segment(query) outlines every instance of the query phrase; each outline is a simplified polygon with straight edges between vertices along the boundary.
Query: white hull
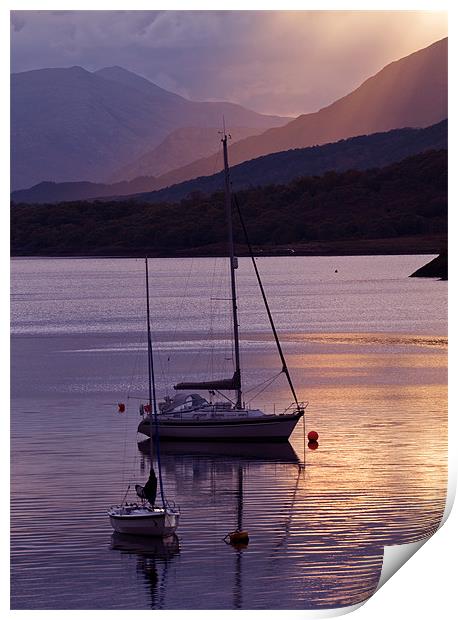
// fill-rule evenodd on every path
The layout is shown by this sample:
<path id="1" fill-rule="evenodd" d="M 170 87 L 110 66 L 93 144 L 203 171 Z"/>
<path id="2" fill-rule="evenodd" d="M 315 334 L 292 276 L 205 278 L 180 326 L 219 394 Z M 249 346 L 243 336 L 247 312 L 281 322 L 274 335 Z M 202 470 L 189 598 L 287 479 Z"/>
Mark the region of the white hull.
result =
<path id="1" fill-rule="evenodd" d="M 160 509 L 156 508 L 153 510 L 141 507 L 131 508 L 124 506 L 117 506 L 111 508 L 109 512 L 110 520 L 112 526 L 115 532 L 122 534 L 126 534 L 143 536 L 164 537 L 174 534 L 178 526 L 179 520 L 179 512 L 166 509 Z"/>
<path id="2" fill-rule="evenodd" d="M 246 441 L 251 442 L 268 441 L 287 441 L 303 413 L 296 412 L 289 415 L 266 415 L 254 418 L 232 418 L 228 416 L 223 420 L 206 420 L 172 419 L 167 416 L 158 416 L 158 422 L 160 439 L 172 440 L 217 441 Z M 151 427 L 149 419 L 144 417 L 137 430 L 149 437 L 151 436 Z M 155 426 L 153 423 L 152 432 L 155 436 Z"/>

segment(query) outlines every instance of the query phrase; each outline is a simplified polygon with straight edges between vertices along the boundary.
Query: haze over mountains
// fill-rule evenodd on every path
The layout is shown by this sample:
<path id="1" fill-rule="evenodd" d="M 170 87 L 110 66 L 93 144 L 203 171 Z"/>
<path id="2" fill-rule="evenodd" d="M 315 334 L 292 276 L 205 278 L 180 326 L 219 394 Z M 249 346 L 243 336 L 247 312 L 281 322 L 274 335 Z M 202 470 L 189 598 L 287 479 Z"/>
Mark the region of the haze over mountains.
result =
<path id="1" fill-rule="evenodd" d="M 183 181 L 213 174 L 222 168 L 222 159 L 215 156 L 220 140 L 215 136 L 215 152 L 198 159 L 211 145 L 213 129 L 220 126 L 223 113 L 229 127 L 239 127 L 241 140 L 231 142 L 229 154 L 231 166 L 268 154 L 332 142 L 350 137 L 405 127 L 427 127 L 447 118 L 447 38 L 388 65 L 347 96 L 313 114 L 303 115 L 285 124 L 286 119 L 257 114 L 234 104 L 192 102 L 158 87 L 147 80 L 116 66 L 91 73 L 79 67 L 68 69 L 45 69 L 12 75 L 12 165 L 13 189 L 46 180 L 88 181 L 117 180 L 125 188 L 124 181 L 138 174 L 149 179 L 139 178 L 140 191 L 161 189 Z M 273 127 L 244 139 L 242 133 Z M 189 159 L 196 159 L 179 168 L 169 170 Z M 73 200 L 84 197 L 73 193 Z M 129 187 L 138 187 L 133 179 Z M 271 166 L 265 173 L 274 174 Z"/>
<path id="2" fill-rule="evenodd" d="M 105 181 L 117 170 L 158 145 L 171 132 L 180 127 L 220 127 L 223 115 L 230 120 L 234 127 L 266 128 L 282 124 L 290 119 L 259 114 L 236 104 L 224 102 L 194 102 L 160 88 L 144 78 L 118 67 L 109 67 L 92 73 L 80 67 L 41 69 L 11 75 L 11 153 L 12 189 L 24 188 L 44 180 L 61 181 Z"/>
<path id="3" fill-rule="evenodd" d="M 447 37 L 421 50 L 388 65 L 348 95 L 315 113 L 303 115 L 281 127 L 270 129 L 259 135 L 242 140 L 230 146 L 230 163 L 234 165 L 266 154 L 328 143 L 353 136 L 369 134 L 404 127 L 427 127 L 445 119 L 447 115 L 448 80 L 447 75 Z M 157 189 L 197 177 L 213 174 L 214 157 L 207 157 L 182 168 L 168 173 L 157 179 Z"/>
<path id="4" fill-rule="evenodd" d="M 130 181 L 138 177 L 147 176 L 158 177 L 176 168 L 182 167 L 198 159 L 213 155 L 219 146 L 221 127 L 183 127 L 173 131 L 154 149 L 142 155 L 131 163 L 114 172 L 109 181 L 113 183 L 122 180 Z M 265 128 L 245 127 L 231 127 L 230 132 L 232 140 L 236 141 L 263 132 Z"/>
<path id="5" fill-rule="evenodd" d="M 427 151 L 448 149 L 448 124 L 445 120 L 433 126 L 422 129 L 400 129 L 342 140 L 336 143 L 301 149 L 293 149 L 260 157 L 240 164 L 231 168 L 231 180 L 233 189 L 237 190 L 245 188 L 287 183 L 299 177 L 323 174 L 328 171 L 362 170 L 379 167 L 402 160 L 406 157 Z M 51 203 L 101 198 L 134 194 L 137 200 L 151 202 L 178 201 L 195 192 L 205 194 L 220 191 L 224 184 L 223 171 L 207 177 L 200 177 L 152 192 L 148 191 L 155 183 L 154 177 L 139 177 L 132 181 L 113 184 L 98 184 L 83 182 L 56 183 L 43 182 L 29 189 L 13 192 L 11 198 L 16 203 Z"/>

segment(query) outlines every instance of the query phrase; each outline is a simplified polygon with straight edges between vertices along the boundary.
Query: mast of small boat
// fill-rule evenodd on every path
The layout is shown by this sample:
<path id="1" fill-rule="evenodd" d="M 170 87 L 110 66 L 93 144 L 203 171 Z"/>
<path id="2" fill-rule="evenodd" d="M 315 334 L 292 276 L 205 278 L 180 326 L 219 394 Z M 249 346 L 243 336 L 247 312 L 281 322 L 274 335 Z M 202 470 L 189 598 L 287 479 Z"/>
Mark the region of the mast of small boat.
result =
<path id="1" fill-rule="evenodd" d="M 153 415 L 154 413 L 156 453 L 158 465 L 159 484 L 162 503 L 165 509 L 165 499 L 163 487 L 162 472 L 160 454 L 159 432 L 157 414 L 156 396 L 152 346 L 150 315 L 149 277 L 148 270 L 148 259 L 146 256 L 145 261 L 146 283 L 147 328 L 148 350 L 148 377 L 149 399 L 150 423 L 150 465 L 152 471 L 153 469 L 153 459 L 154 455 L 153 444 Z"/>
<path id="2" fill-rule="evenodd" d="M 237 398 L 235 408 L 242 409 L 241 373 L 240 364 L 239 339 L 237 309 L 236 280 L 235 273 L 237 266 L 234 252 L 232 216 L 232 203 L 230 187 L 229 171 L 227 147 L 227 139 L 228 137 L 224 127 L 222 140 L 224 161 L 225 185 L 225 200 L 228 236 L 228 241 L 231 281 L 231 291 L 233 324 L 234 347 L 235 359 L 235 373 L 234 377 L 237 383 Z"/>

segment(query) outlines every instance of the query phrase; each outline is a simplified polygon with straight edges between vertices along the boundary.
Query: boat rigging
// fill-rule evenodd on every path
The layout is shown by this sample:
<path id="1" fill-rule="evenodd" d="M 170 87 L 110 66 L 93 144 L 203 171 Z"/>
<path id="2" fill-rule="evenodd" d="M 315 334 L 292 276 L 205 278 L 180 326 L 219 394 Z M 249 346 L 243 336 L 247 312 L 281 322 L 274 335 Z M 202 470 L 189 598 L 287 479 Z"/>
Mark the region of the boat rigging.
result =
<path id="1" fill-rule="evenodd" d="M 182 381 L 173 386 L 177 392 L 187 392 L 187 394 L 176 394 L 174 398 L 167 397 L 159 406 L 159 414 L 155 416 L 155 426 L 151 424 L 153 413 L 151 409 L 147 412 L 141 408 L 143 418 L 138 427 L 138 431 L 148 436 L 161 434 L 161 439 L 182 440 L 247 441 L 287 441 L 299 420 L 303 417 L 307 403 L 299 402 L 274 323 L 237 199 L 231 194 L 227 144 L 228 136 L 224 129 L 221 141 L 223 146 L 224 166 L 225 205 L 229 259 L 232 321 L 232 333 L 235 367 L 232 377 L 221 378 L 203 381 Z M 285 373 L 294 401 L 283 413 L 266 413 L 258 409 L 251 408 L 243 402 L 237 298 L 236 273 L 238 262 L 234 252 L 233 228 L 232 213 L 234 201 L 241 223 L 242 228 L 282 365 L 280 373 Z M 208 391 L 211 396 L 217 393 L 226 400 L 213 403 L 201 396 L 200 391 Z M 222 392 L 235 392 L 235 400 L 231 399 Z"/>

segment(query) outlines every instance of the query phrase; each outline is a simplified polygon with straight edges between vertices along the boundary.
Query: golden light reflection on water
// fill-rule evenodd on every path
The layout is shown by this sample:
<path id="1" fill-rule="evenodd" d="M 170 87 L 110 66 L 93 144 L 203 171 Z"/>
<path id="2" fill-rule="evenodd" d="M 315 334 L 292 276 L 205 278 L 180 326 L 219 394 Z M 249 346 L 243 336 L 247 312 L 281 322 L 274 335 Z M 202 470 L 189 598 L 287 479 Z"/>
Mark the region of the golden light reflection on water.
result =
<path id="1" fill-rule="evenodd" d="M 447 393 L 446 380 L 447 358 L 442 341 L 431 351 L 405 349 L 389 353 L 351 353 L 344 351 L 289 356 L 289 361 L 299 394 L 306 397 L 310 404 L 306 411 L 307 428 L 319 431 L 319 450 L 306 452 L 306 468 L 297 490 L 292 530 L 303 535 L 304 588 L 310 578 L 323 579 L 323 590 L 314 591 L 314 604 L 319 606 L 351 604 L 364 599 L 376 586 L 383 556 L 383 546 L 413 542 L 430 535 L 437 529 L 445 505 L 447 481 Z M 302 453 L 301 429 L 297 428 L 292 439 L 296 452 Z M 287 389 L 277 391 L 276 398 L 288 400 Z M 285 486 L 291 479 L 291 474 L 285 473 Z M 358 578 L 361 589 L 355 588 L 354 580 Z M 356 336 L 351 343 L 363 341 Z M 294 551 L 300 554 L 300 546 Z"/>
<path id="2" fill-rule="evenodd" d="M 291 445 L 163 445 L 165 489 L 183 508 L 178 543 L 166 548 L 113 538 L 106 516 L 106 507 L 121 500 L 129 483 L 144 481 L 150 463 L 135 441 L 139 401 L 125 397 L 147 395 L 145 365 L 143 265 L 139 279 L 136 261 L 16 261 L 12 350 L 11 485 L 12 608 L 71 609 L 286 609 L 329 608 L 353 604 L 368 597 L 377 586 L 385 545 L 413 542 L 433 532 L 441 519 L 446 495 L 447 465 L 445 283 L 410 280 L 406 276 L 421 264 L 422 257 L 341 257 L 336 281 L 334 259 L 263 259 L 284 348 L 299 397 L 309 402 L 306 412 L 307 429 L 319 431 L 319 449 L 305 452 L 305 469 L 299 471 L 298 462 L 303 460 L 303 432 L 300 424 L 293 433 Z M 188 262 L 155 260 L 153 313 L 162 329 L 155 343 L 160 368 L 159 393 L 183 378 L 205 379 L 209 369 L 218 370 L 213 352 L 221 349 L 223 323 L 216 323 L 209 339 L 206 317 L 213 259 L 199 259 L 198 285 L 188 287 L 187 321 L 179 323 Z M 266 331 L 264 309 L 249 305 L 240 316 L 253 333 L 243 332 L 242 353 L 246 399 L 257 393 L 246 391 L 279 373 L 279 362 L 271 336 Z M 283 410 L 292 401 L 283 375 L 259 395 L 252 404 Z M 228 547 L 221 539 L 240 523 L 251 533 L 246 549 Z M 248 263 L 241 258 L 239 271 L 242 299 L 254 299 L 254 291 L 243 278 Z M 126 415 L 117 414 L 116 402 L 127 402 Z M 220 371 L 231 365 L 230 347 L 227 356 Z M 356 333 L 336 333 L 339 328 L 354 329 Z"/>
<path id="3" fill-rule="evenodd" d="M 111 340 L 105 344 L 116 363 L 106 366 L 103 352 L 92 358 L 93 372 L 81 371 L 89 361 L 79 337 L 77 347 L 52 340 L 20 340 L 26 356 L 20 360 L 24 372 L 36 345 L 58 386 L 71 385 L 61 396 L 50 386 L 43 397 L 13 399 L 12 529 L 13 589 L 16 608 L 61 604 L 62 608 L 84 608 L 88 604 L 108 608 L 235 608 L 330 608 L 354 604 L 369 597 L 377 586 L 385 546 L 413 542 L 433 533 L 439 524 L 445 504 L 447 476 L 446 349 L 440 341 L 433 347 L 427 335 L 414 347 L 408 334 L 404 343 L 372 341 L 355 336 L 342 342 L 325 338 L 298 354 L 295 339 L 287 357 L 299 396 L 310 402 L 306 410 L 307 430 L 319 431 L 319 449 L 305 452 L 305 469 L 299 471 L 297 463 L 303 460 L 303 429 L 298 425 L 288 446 L 164 446 L 163 463 L 167 490 L 182 506 L 179 549 L 170 554 L 143 551 L 125 541 L 109 543 L 110 530 L 102 515 L 108 505 L 123 495 L 126 481 L 125 460 L 134 463 L 133 480 L 141 480 L 148 468 L 148 458 L 132 444 L 130 431 L 137 423 L 137 401 L 130 405 L 125 417 L 116 416 L 105 402 L 125 373 L 119 362 L 124 359 L 128 369 L 136 352 L 129 346 L 114 351 Z M 247 380 L 255 382 L 279 368 L 277 357 L 254 350 L 244 356 Z M 229 549 L 220 540 L 239 523 L 251 533 L 247 549 Z M 258 404 L 289 403 L 291 398 L 281 377 L 259 399 Z M 101 573 L 109 580 L 94 592 L 93 584 L 99 582 Z M 206 597 L 197 596 L 203 579 L 206 584 Z M 34 574 L 34 598 L 30 597 L 30 575 Z M 132 590 L 132 575 L 137 575 L 135 583 L 140 590 Z M 101 441 L 109 428 L 110 441 Z M 24 380 L 35 372 L 33 363 Z"/>

